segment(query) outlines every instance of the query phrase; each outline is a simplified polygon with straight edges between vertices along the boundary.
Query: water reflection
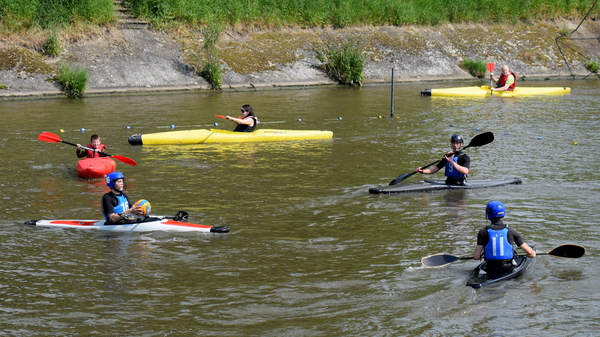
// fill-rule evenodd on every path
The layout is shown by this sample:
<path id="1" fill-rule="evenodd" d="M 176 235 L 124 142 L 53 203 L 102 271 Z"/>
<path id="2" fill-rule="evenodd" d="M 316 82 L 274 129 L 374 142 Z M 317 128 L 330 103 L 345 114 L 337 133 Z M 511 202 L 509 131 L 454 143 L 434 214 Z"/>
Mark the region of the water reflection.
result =
<path id="1" fill-rule="evenodd" d="M 419 85 L 396 86 L 396 118 L 377 118 L 389 114 L 389 88 L 292 90 L 265 92 L 177 94 L 86 98 L 75 103 L 64 100 L 16 102 L 0 101 L 0 117 L 7 121 L 0 145 L 5 158 L 0 170 L 3 199 L 0 237 L 5 248 L 0 293 L 5 299 L 0 321 L 6 331 L 25 331 L 21 334 L 85 335 L 102 330 L 105 334 L 284 335 L 462 335 L 466 330 L 478 335 L 508 334 L 501 321 L 519 322 L 516 328 L 594 334 L 600 301 L 595 297 L 597 266 L 591 257 L 600 247 L 590 230 L 597 221 L 596 206 L 600 198 L 600 161 L 594 153 L 600 138 L 597 108 L 600 82 L 573 82 L 571 96 L 468 100 L 421 98 Z M 87 142 L 90 133 L 77 131 L 83 127 L 101 135 L 113 153 L 133 158 L 140 166 L 118 165 L 128 179 L 128 196 L 151 200 L 155 214 L 173 214 L 178 210 L 189 211 L 191 222 L 232 227 L 228 235 L 193 235 L 169 233 L 117 236 L 74 230 L 45 230 L 21 225 L 26 219 L 100 219 L 99 201 L 107 189 L 101 179 L 88 181 L 75 178 L 73 150 L 35 140 L 41 131 L 64 129 L 68 141 Z M 501 200 L 511 206 L 510 221 L 530 241 L 545 250 L 567 241 L 585 245 L 590 254 L 574 261 L 542 256 L 523 278 L 491 289 L 469 290 L 463 284 L 476 261 L 464 261 L 438 270 L 424 269 L 420 257 L 442 252 L 463 256 L 473 253 L 477 231 L 486 224 L 484 209 L 489 200 Z M 247 102 L 256 107 L 260 119 L 286 129 L 331 129 L 335 138 L 326 141 L 131 147 L 126 140 L 132 133 L 154 132 L 172 125 L 205 126 L 214 124 L 214 114 L 229 114 Z M 490 145 L 469 149 L 473 162 L 473 180 L 513 176 L 525 178 L 523 184 L 495 188 L 372 196 L 367 190 L 444 154 L 449 135 L 460 132 L 468 139 L 483 131 L 493 131 L 497 138 Z M 522 311 L 497 309 L 507 303 L 528 308 L 530 316 L 522 316 Z"/>

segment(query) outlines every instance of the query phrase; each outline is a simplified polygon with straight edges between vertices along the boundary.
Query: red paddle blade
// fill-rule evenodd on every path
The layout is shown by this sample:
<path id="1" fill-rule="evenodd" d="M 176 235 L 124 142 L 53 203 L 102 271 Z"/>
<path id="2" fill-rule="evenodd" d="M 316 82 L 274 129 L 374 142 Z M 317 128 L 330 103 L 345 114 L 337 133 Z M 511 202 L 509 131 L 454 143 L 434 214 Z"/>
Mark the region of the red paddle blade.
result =
<path id="1" fill-rule="evenodd" d="M 221 118 L 226 119 L 226 117 L 222 115 L 215 115 L 213 116 Z"/>
<path id="2" fill-rule="evenodd" d="M 59 136 L 53 133 L 48 132 L 44 132 L 38 136 L 38 140 L 48 142 L 54 143 L 61 142 L 61 140 Z"/>
<path id="3" fill-rule="evenodd" d="M 133 159 L 126 157 L 118 155 L 111 155 L 111 157 L 120 161 L 124 163 L 132 166 L 136 166 L 138 165 Z"/>
<path id="4" fill-rule="evenodd" d="M 493 72 L 495 67 L 495 63 L 487 63 L 487 65 L 486 65 L 489 72 L 491 73 Z"/>

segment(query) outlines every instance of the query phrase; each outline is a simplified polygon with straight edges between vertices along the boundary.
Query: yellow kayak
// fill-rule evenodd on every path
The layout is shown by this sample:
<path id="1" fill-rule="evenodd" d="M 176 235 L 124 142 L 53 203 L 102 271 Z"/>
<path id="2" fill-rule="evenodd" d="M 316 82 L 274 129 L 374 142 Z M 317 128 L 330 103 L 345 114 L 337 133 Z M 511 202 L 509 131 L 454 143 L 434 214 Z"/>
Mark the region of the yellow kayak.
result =
<path id="1" fill-rule="evenodd" d="M 324 130 L 289 130 L 267 129 L 259 129 L 253 132 L 237 132 L 213 129 L 198 129 L 196 130 L 173 131 L 147 134 L 136 134 L 129 137 L 128 142 L 132 145 L 152 145 L 175 144 L 192 144 L 217 143 L 256 142 L 303 140 L 328 139 L 333 138 L 333 132 Z"/>
<path id="2" fill-rule="evenodd" d="M 466 97 L 482 97 L 491 96 L 492 94 L 489 86 L 471 86 L 469 87 L 461 87 L 438 89 L 426 89 L 421 91 L 421 95 L 428 96 L 443 96 Z M 514 91 L 498 91 L 493 92 L 493 96 L 504 97 L 524 96 L 545 95 L 569 94 L 571 90 L 569 87 L 525 87 L 517 86 Z"/>

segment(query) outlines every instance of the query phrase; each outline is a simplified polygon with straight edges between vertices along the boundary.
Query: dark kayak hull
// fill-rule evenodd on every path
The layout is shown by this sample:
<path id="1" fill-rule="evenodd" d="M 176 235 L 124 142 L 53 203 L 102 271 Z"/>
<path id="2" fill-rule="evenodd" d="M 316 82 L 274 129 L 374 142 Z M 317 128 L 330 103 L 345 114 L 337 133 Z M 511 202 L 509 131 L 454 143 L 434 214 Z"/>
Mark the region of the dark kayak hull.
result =
<path id="1" fill-rule="evenodd" d="M 370 188 L 369 192 L 373 194 L 407 193 L 410 192 L 427 192 L 439 190 L 458 189 L 467 189 L 484 188 L 500 186 L 511 184 L 519 184 L 523 182 L 518 178 L 508 178 L 506 179 L 474 180 L 470 180 L 464 185 L 447 185 L 444 180 L 426 180 L 418 182 L 403 183 L 392 186 L 386 186 L 374 188 Z"/>
<path id="2" fill-rule="evenodd" d="M 481 287 L 500 282 L 508 280 L 515 279 L 523 275 L 529 265 L 533 259 L 528 258 L 524 255 L 517 255 L 514 259 L 517 264 L 512 270 L 507 272 L 503 275 L 499 277 L 495 278 L 489 278 L 489 274 L 485 271 L 487 262 L 484 262 L 479 265 L 473 270 L 471 275 L 468 280 L 466 285 L 476 289 Z"/>

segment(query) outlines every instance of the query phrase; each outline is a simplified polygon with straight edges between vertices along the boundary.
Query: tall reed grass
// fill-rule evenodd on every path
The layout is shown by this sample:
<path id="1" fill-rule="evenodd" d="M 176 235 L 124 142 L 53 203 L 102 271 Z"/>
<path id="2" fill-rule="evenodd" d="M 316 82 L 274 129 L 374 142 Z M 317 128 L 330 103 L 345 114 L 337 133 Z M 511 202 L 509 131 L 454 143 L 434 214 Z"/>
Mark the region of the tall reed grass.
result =
<path id="1" fill-rule="evenodd" d="M 505 0 L 501 1 L 481 0 L 341 0 L 230 0 L 224 1 L 202 0 L 126 0 L 127 4 L 140 16 L 153 20 L 155 24 L 168 24 L 174 21 L 195 24 L 209 24 L 214 21 L 236 26 L 259 26 L 264 27 L 293 25 L 303 27 L 318 27 L 322 26 L 343 27 L 353 25 L 405 25 L 410 24 L 435 25 L 447 22 L 455 23 L 464 22 L 509 22 L 576 16 L 586 13 L 595 0 Z"/>
<path id="2" fill-rule="evenodd" d="M 57 81 L 62 87 L 67 96 L 71 98 L 81 98 L 87 86 L 88 77 L 86 68 L 75 67 L 65 63 L 61 65 L 57 79 Z"/>
<path id="3" fill-rule="evenodd" d="M 459 66 L 465 70 L 466 70 L 473 76 L 479 78 L 484 78 L 486 74 L 487 67 L 485 61 L 482 59 L 475 60 L 473 59 L 466 58 L 460 62 Z"/>
<path id="4" fill-rule="evenodd" d="M 324 50 L 316 51 L 316 57 L 322 63 L 321 68 L 331 79 L 336 81 L 340 84 L 355 86 L 361 86 L 364 75 L 363 71 L 365 62 L 362 49 L 359 43 L 349 41 L 341 46 L 329 46 Z"/>
<path id="5" fill-rule="evenodd" d="M 198 25 L 209 25 L 216 22 L 238 27 L 253 27 L 257 26 L 265 28 L 283 26 L 312 27 L 344 27 L 352 25 L 408 25 L 412 24 L 427 25 L 435 25 L 447 22 L 453 23 L 466 22 L 507 22 L 526 21 L 536 19 L 552 19 L 560 17 L 579 17 L 587 12 L 596 0 L 504 0 L 500 1 L 482 0 L 282 0 L 228 0 L 224 1 L 206 0 L 125 0 L 127 5 L 140 17 L 150 19 L 157 25 L 168 25 L 180 23 Z M 68 25 L 80 21 L 101 24 L 112 23 L 115 19 L 113 0 L 0 0 L 0 30 L 9 31 L 17 31 L 34 27 L 53 28 Z"/>
<path id="6" fill-rule="evenodd" d="M 68 0 L 0 0 L 0 32 L 11 33 L 35 28 L 50 29 L 65 27 L 80 22 L 88 22 L 94 24 L 106 24 L 115 21 L 115 14 L 113 0 L 88 0 L 84 1 Z"/>

